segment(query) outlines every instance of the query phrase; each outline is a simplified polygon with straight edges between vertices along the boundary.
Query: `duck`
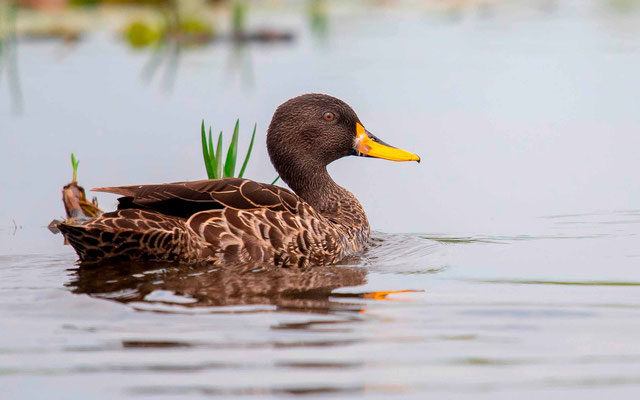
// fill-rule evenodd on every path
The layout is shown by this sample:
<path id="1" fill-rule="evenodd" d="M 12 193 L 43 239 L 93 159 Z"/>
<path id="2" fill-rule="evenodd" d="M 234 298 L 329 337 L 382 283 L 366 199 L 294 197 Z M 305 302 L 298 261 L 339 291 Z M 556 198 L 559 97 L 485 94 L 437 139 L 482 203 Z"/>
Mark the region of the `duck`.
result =
<path id="1" fill-rule="evenodd" d="M 174 262 L 186 264 L 210 264 L 218 266 L 234 264 L 301 268 L 336 264 L 346 257 L 362 250 L 370 236 L 370 225 L 363 207 L 353 194 L 333 181 L 327 170 L 329 164 L 344 157 L 355 156 L 400 161 L 421 161 L 419 156 L 385 143 L 366 129 L 353 109 L 344 101 L 326 94 L 311 93 L 298 96 L 288 100 L 277 108 L 267 130 L 266 145 L 269 157 L 278 174 L 290 189 L 242 178 L 233 178 L 97 188 L 92 190 L 120 195 L 117 209 L 84 222 L 64 221 L 57 226 L 83 263 L 93 263 L 142 260 Z"/>

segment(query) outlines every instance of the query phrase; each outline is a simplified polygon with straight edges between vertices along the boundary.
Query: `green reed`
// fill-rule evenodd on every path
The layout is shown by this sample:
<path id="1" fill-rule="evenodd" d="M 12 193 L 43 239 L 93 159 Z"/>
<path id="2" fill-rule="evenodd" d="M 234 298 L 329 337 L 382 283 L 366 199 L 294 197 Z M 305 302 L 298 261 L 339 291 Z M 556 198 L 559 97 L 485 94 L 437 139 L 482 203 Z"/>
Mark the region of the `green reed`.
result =
<path id="1" fill-rule="evenodd" d="M 208 178 L 211 179 L 219 179 L 225 177 L 234 177 L 238 155 L 239 120 L 237 119 L 231 141 L 228 147 L 226 157 L 224 157 L 223 150 L 223 134 L 220 130 L 215 150 L 211 126 L 209 128 L 207 137 L 204 120 L 203 119 L 201 127 L 201 133 L 203 156 Z M 254 143 L 257 124 L 254 127 L 250 143 L 240 170 L 237 177 L 242 178 L 251 156 Z"/>
<path id="2" fill-rule="evenodd" d="M 77 182 L 77 174 L 78 166 L 80 161 L 75 157 L 74 153 L 71 153 L 71 161 L 73 172 L 73 177 L 72 182 Z"/>
<path id="3" fill-rule="evenodd" d="M 225 157 L 223 153 L 223 131 L 219 133 L 215 147 L 214 146 L 212 127 L 208 128 L 208 136 L 205 127 L 204 119 L 202 122 L 201 129 L 201 135 L 203 158 L 208 178 L 211 179 L 217 179 L 235 176 L 236 164 L 238 160 L 239 118 L 236 122 L 231 140 Z M 254 124 L 253 132 L 251 138 L 245 157 L 237 177 L 242 179 L 252 153 L 256 132 L 257 124 Z M 271 184 L 275 184 L 279 179 L 278 175 Z"/>

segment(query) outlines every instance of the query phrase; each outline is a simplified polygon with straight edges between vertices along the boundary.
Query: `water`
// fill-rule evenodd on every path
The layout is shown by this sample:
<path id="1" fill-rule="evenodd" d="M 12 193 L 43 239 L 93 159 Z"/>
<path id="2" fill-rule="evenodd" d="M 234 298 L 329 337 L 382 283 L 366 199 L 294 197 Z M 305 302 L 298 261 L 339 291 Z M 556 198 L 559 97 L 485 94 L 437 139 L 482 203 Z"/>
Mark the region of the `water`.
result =
<path id="1" fill-rule="evenodd" d="M 606 1 L 539 1 L 463 7 L 454 12 L 412 5 L 401 8 L 336 7 L 326 36 L 312 36 L 300 12 L 262 9 L 254 13 L 254 24 L 279 24 L 299 34 L 293 44 L 258 45 L 237 49 L 226 43 L 182 52 L 173 84 L 160 70 L 149 80 L 143 72 L 150 54 L 131 51 L 110 32 L 96 30 L 72 49 L 55 43 L 23 42 L 18 43 L 22 112 L 16 116 L 3 79 L 0 88 L 0 256 L 0 398 L 236 398 L 274 398 L 300 396 L 311 398 L 541 398 L 635 398 L 640 392 L 640 247 L 640 186 L 637 182 L 640 115 L 637 111 L 640 59 L 640 13 L 632 7 L 623 12 Z M 269 182 L 276 176 L 264 151 L 264 131 L 276 106 L 293 95 L 321 90 L 349 101 L 369 130 L 384 140 L 423 156 L 421 165 L 352 158 L 334 163 L 329 172 L 362 201 L 375 232 L 367 252 L 340 265 L 303 272 L 287 270 L 222 270 L 161 265 L 116 265 L 95 269 L 77 268 L 73 251 L 43 227 L 61 214 L 60 189 L 70 178 L 69 151 L 81 158 L 79 180 L 87 187 L 203 178 L 198 131 L 201 118 L 228 133 L 239 116 L 245 137 L 255 120 L 260 136 L 246 176 Z M 103 209 L 115 206 L 114 196 L 98 195 Z"/>

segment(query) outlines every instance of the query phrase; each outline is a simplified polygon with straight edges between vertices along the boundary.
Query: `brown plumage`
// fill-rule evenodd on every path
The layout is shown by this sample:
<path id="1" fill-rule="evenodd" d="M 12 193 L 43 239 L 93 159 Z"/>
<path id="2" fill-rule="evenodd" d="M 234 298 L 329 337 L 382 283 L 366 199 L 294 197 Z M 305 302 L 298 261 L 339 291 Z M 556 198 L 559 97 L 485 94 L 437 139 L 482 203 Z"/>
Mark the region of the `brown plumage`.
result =
<path id="1" fill-rule="evenodd" d="M 367 155 L 371 146 L 398 153 L 403 151 L 389 147 L 366 131 L 367 147 L 361 144 L 364 130 L 355 112 L 344 102 L 326 95 L 310 94 L 291 99 L 276 110 L 267 134 L 267 148 L 272 161 L 281 177 L 295 192 L 276 186 L 239 178 L 101 188 L 94 190 L 122 195 L 117 211 L 106 213 L 84 224 L 63 223 L 58 226 L 83 261 L 100 261 L 118 259 L 170 260 L 183 263 L 244 264 L 259 264 L 292 267 L 333 264 L 349 254 L 360 250 L 369 235 L 369 224 L 364 211 L 355 196 L 335 183 L 327 173 L 326 166 L 334 160 L 352 154 Z M 377 153 L 373 156 L 394 159 Z"/>

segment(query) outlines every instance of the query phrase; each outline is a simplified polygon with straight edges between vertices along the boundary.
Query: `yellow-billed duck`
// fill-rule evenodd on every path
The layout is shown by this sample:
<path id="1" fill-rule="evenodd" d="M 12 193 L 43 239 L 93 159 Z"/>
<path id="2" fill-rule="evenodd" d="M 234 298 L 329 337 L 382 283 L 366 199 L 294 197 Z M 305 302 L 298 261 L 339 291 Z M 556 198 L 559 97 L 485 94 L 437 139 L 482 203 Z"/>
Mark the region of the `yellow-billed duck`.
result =
<path id="1" fill-rule="evenodd" d="M 367 131 L 351 107 L 339 99 L 323 94 L 305 94 L 289 100 L 277 108 L 267 132 L 267 148 L 271 161 L 282 179 L 294 192 L 277 186 L 240 178 L 100 188 L 94 190 L 121 195 L 117 211 L 104 214 L 86 223 L 61 223 L 59 227 L 82 261 L 131 260 L 138 259 L 172 261 L 183 263 L 246 264 L 304 267 L 337 263 L 345 256 L 361 249 L 370 234 L 369 223 L 363 208 L 354 195 L 334 182 L 327 172 L 327 165 L 340 158 L 351 155 L 381 158 L 396 161 L 421 161 L 417 155 L 389 146 Z"/>

